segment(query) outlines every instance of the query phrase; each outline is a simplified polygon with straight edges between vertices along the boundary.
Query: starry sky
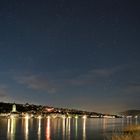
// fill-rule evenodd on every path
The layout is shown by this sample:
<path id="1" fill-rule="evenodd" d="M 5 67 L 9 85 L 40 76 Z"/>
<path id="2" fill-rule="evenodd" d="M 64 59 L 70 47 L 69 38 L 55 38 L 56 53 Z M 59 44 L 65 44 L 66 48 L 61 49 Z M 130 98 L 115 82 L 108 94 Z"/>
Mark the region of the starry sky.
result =
<path id="1" fill-rule="evenodd" d="M 140 109 L 139 98 L 140 100 L 140 13 L 140 2 L 133 0 L 21 0 L 1 0 L 0 3 L 0 100 L 5 102 L 30 103 L 54 106 L 87 110 L 92 111 L 112 113 L 129 109 Z"/>

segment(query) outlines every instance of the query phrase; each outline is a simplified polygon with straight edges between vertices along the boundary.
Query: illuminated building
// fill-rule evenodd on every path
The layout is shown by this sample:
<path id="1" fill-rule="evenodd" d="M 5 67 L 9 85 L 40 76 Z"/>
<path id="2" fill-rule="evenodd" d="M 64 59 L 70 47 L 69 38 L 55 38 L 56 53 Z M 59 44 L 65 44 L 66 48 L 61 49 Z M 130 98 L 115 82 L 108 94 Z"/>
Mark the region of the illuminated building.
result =
<path id="1" fill-rule="evenodd" d="M 12 118 L 19 117 L 19 113 L 17 112 L 15 102 L 12 107 L 12 110 L 10 114 L 10 118 Z"/>
<path id="2" fill-rule="evenodd" d="M 16 109 L 16 105 L 14 103 L 12 107 L 12 112 L 17 112 Z"/>

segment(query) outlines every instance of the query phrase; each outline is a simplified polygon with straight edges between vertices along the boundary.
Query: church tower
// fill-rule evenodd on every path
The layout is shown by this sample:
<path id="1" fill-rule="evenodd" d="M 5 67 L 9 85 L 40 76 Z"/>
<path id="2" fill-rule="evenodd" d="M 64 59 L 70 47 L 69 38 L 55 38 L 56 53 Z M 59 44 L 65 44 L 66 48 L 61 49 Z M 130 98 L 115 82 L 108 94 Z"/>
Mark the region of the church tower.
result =
<path id="1" fill-rule="evenodd" d="M 12 107 L 12 112 L 17 112 L 16 109 L 16 107 L 15 102 Z"/>

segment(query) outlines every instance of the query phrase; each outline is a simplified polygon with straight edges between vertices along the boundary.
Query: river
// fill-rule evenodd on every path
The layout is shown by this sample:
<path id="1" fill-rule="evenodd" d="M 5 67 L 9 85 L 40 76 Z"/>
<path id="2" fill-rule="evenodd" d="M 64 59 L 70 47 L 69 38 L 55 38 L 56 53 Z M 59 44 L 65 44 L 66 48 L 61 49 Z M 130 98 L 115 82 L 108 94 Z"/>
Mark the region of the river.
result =
<path id="1" fill-rule="evenodd" d="M 121 131 L 125 126 L 135 124 L 140 124 L 140 120 L 138 119 L 110 119 L 102 119 L 94 118 L 96 119 L 90 118 L 92 119 L 86 118 L 88 119 L 78 118 L 80 119 L 70 118 L 42 118 L 44 119 L 39 118 L 35 119 L 35 118 L 30 119 L 28 118 L 21 118 L 23 119 L 14 118 L 8 119 L 4 118 L 0 118 L 0 140 L 103 140 L 115 132 Z"/>

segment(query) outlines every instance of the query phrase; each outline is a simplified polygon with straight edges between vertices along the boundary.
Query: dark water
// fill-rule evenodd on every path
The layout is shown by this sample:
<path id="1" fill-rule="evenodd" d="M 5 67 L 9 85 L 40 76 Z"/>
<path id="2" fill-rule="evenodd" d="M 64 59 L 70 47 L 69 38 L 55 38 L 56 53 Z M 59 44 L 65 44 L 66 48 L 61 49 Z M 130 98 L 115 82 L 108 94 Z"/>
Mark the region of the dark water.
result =
<path id="1" fill-rule="evenodd" d="M 110 135 L 115 131 L 119 131 L 125 127 L 127 125 L 135 124 L 139 124 L 140 121 L 137 119 L 131 119 L 125 120 L 127 119 L 81 119 L 69 119 L 71 118 L 63 119 L 59 118 L 55 119 L 50 118 L 40 119 L 12 119 L 2 119 L 1 117 L 0 122 L 0 140 L 105 140 L 106 137 Z"/>

